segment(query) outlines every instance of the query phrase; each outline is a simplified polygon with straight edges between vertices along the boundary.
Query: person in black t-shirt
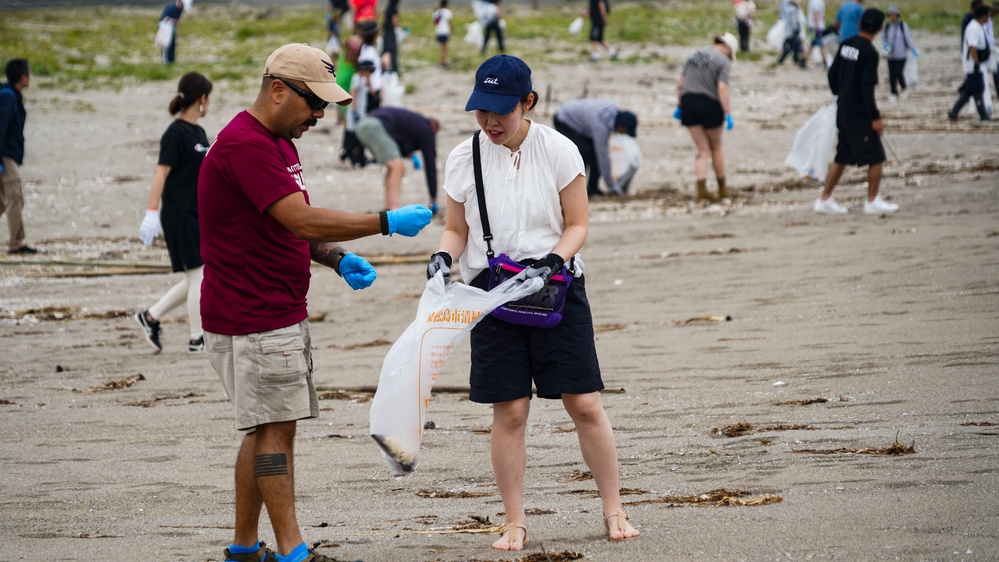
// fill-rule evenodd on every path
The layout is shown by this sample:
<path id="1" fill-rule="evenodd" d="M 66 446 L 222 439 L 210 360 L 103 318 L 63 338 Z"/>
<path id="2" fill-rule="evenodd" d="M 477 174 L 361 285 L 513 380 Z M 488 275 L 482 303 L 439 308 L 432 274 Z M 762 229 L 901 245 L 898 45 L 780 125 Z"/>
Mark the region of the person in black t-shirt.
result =
<path id="1" fill-rule="evenodd" d="M 884 201 L 878 193 L 886 154 L 880 139 L 885 129 L 875 98 L 874 91 L 878 81 L 879 54 L 871 42 L 883 26 L 885 14 L 878 9 L 868 8 L 862 15 L 859 35 L 848 38 L 841 44 L 828 74 L 829 84 L 833 94 L 838 96 L 837 116 L 838 140 L 834 161 L 829 167 L 821 197 L 815 202 L 814 211 L 823 214 L 842 214 L 847 212 L 846 208 L 837 204 L 832 197 L 832 193 L 839 181 L 847 165 L 868 166 L 868 192 L 863 211 L 869 214 L 891 213 L 898 209 L 898 205 Z"/>
<path id="2" fill-rule="evenodd" d="M 207 113 L 212 82 L 199 73 L 191 72 L 180 78 L 177 92 L 168 105 L 170 114 L 177 116 L 161 137 L 159 155 L 149 195 L 148 207 L 140 228 L 140 237 L 145 245 L 151 245 L 159 233 L 161 224 L 169 255 L 173 272 L 184 272 L 184 277 L 171 288 L 152 306 L 135 314 L 135 320 L 139 325 L 147 342 L 159 353 L 162 349 L 160 338 L 160 320 L 166 313 L 182 304 L 187 304 L 190 338 L 187 351 L 194 353 L 204 351 L 204 338 L 201 324 L 200 303 L 201 286 L 204 263 L 200 251 L 200 233 L 197 200 L 198 180 L 201 166 L 209 147 L 207 135 L 197 121 Z"/>

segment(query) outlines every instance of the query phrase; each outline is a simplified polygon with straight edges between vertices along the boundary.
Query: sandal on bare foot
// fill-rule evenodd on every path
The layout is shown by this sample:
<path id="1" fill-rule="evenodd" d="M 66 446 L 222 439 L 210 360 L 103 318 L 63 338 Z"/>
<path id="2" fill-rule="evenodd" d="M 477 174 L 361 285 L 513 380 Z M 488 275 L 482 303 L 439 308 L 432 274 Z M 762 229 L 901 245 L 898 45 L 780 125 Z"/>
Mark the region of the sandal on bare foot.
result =
<path id="1" fill-rule="evenodd" d="M 604 524 L 607 531 L 609 540 L 614 541 L 621 541 L 636 537 L 641 534 L 628 523 L 629 518 L 625 512 L 619 509 L 609 515 L 605 515 Z M 616 527 L 617 532 L 620 533 L 620 537 L 615 538 L 610 525 L 610 519 L 617 516 Z"/>
<path id="2" fill-rule="evenodd" d="M 492 548 L 499 550 L 518 551 L 522 550 L 527 541 L 527 530 L 525 525 L 521 524 L 507 524 L 503 526 L 501 538 L 496 541 L 492 544 Z M 523 539 L 518 541 L 518 529 L 523 531 Z"/>

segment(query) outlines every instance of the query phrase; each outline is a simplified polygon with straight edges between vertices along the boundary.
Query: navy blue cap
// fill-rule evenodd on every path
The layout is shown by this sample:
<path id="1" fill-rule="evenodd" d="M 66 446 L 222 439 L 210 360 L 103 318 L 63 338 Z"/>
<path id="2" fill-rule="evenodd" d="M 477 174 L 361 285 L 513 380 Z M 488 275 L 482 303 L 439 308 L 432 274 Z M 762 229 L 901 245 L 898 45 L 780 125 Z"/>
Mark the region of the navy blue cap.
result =
<path id="1" fill-rule="evenodd" d="M 465 111 L 482 110 L 504 115 L 513 111 L 522 98 L 533 91 L 530 67 L 519 58 L 507 55 L 496 55 L 483 62 L 479 67 L 476 73 L 473 91 L 465 107 Z"/>
<path id="2" fill-rule="evenodd" d="M 637 133 L 637 127 L 638 123 L 637 116 L 633 113 L 629 111 L 619 111 L 616 116 L 615 121 L 615 128 L 622 127 L 629 136 L 635 137 Z"/>

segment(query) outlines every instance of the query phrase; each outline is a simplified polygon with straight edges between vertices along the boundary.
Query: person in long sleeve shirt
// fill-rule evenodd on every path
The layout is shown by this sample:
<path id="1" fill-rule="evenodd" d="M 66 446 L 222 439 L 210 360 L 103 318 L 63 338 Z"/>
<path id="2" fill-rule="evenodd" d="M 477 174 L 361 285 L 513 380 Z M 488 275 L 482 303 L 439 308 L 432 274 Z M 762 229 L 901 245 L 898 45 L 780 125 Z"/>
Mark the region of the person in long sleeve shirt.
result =
<path id="1" fill-rule="evenodd" d="M 874 92 L 878 82 L 879 53 L 872 43 L 874 36 L 881 31 L 886 15 L 878 9 L 870 8 L 865 10 L 860 21 L 860 33 L 848 39 L 841 44 L 833 63 L 828 72 L 828 80 L 832 93 L 838 96 L 837 117 L 838 139 L 834 161 L 829 168 L 821 197 L 815 202 L 814 211 L 823 214 L 842 214 L 847 212 L 846 208 L 838 205 L 831 196 L 847 165 L 868 166 L 868 193 L 863 212 L 870 214 L 879 214 L 897 211 L 898 205 L 884 201 L 879 193 L 884 162 L 886 158 L 881 139 L 885 128 L 876 101 Z"/>
<path id="2" fill-rule="evenodd" d="M 565 102 L 556 112 L 554 118 L 554 128 L 575 143 L 579 149 L 587 171 L 587 192 L 589 197 L 604 195 L 599 188 L 599 178 L 603 177 L 608 189 L 615 194 L 623 195 L 625 190 L 614 181 L 611 171 L 609 143 L 610 135 L 615 132 L 622 132 L 635 137 L 637 125 L 637 119 L 633 113 L 621 110 L 611 99 L 581 99 Z"/>
<path id="3" fill-rule="evenodd" d="M 421 151 L 430 201 L 429 207 L 435 214 L 437 209 L 437 189 L 436 140 L 435 136 L 439 129 L 439 122 L 435 119 L 426 117 L 418 113 L 398 107 L 382 107 L 370 112 L 357 123 L 355 132 L 359 141 L 373 153 L 376 161 L 384 163 L 386 167 L 384 183 L 385 191 L 385 208 L 389 210 L 398 208 L 400 204 L 401 183 L 405 170 L 405 161 L 417 151 Z"/>

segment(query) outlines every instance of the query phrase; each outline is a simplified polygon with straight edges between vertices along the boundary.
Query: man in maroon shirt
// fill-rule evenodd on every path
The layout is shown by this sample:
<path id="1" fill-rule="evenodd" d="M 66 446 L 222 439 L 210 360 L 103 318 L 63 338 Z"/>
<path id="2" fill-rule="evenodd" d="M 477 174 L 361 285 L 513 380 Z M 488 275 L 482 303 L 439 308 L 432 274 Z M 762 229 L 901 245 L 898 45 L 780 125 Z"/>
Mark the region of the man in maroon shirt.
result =
<path id="1" fill-rule="evenodd" d="M 236 462 L 236 518 L 233 544 L 225 551 L 226 560 L 254 562 L 277 559 L 259 540 L 257 528 L 262 505 L 266 506 L 276 536 L 277 553 L 290 562 L 330 560 L 308 549 L 299 530 L 295 512 L 292 452 L 297 420 L 319 417 L 318 400 L 313 379 L 306 297 L 309 288 L 311 260 L 333 268 L 354 290 L 368 287 L 376 277 L 375 269 L 362 258 L 342 248 L 338 243 L 376 234 L 414 236 L 431 221 L 431 210 L 419 205 L 364 215 L 311 207 L 297 150 L 293 142 L 319 121 L 329 103 L 347 105 L 352 98 L 337 85 L 332 62 L 323 51 L 303 44 L 289 44 L 275 50 L 265 64 L 261 88 L 251 108 L 239 114 L 221 131 L 207 153 L 200 172 L 198 197 L 202 253 L 205 265 L 201 304 L 206 350 L 233 404 L 237 429 L 246 431 Z"/>

